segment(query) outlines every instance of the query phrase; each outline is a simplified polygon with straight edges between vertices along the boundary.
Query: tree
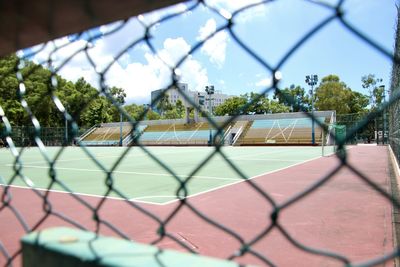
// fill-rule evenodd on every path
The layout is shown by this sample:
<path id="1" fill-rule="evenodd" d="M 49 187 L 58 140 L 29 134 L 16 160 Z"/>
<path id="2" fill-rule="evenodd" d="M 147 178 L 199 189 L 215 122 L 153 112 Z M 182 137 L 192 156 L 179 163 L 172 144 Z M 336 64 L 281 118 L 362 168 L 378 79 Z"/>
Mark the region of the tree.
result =
<path id="1" fill-rule="evenodd" d="M 111 95 L 116 101 L 118 103 L 121 105 L 125 104 L 126 93 L 125 92 L 123 88 L 119 88 L 114 86 L 109 89 L 109 91 Z"/>
<path id="2" fill-rule="evenodd" d="M 112 86 L 109 90 L 109 94 L 110 93 L 112 98 L 116 101 L 117 104 L 122 106 L 125 102 L 126 94 L 123 88 L 113 87 Z M 109 99 L 107 96 L 107 101 L 109 102 L 110 106 L 110 113 L 112 118 L 110 119 L 113 121 L 119 121 L 121 118 L 121 114 L 118 108 L 112 101 L 112 99 Z"/>
<path id="3" fill-rule="evenodd" d="M 290 111 L 290 108 L 284 105 L 283 105 L 277 101 L 272 101 L 272 99 L 269 103 L 269 109 L 270 113 L 285 113 Z"/>
<path id="4" fill-rule="evenodd" d="M 88 127 L 94 126 L 92 125 L 88 113 L 92 103 L 98 98 L 100 98 L 99 93 L 96 89 L 91 86 L 84 78 L 80 78 L 73 84 L 70 83 L 64 87 L 67 90 L 63 90 L 66 92 L 64 98 L 63 98 L 67 106 L 70 113 L 78 124 L 78 125 Z"/>
<path id="5" fill-rule="evenodd" d="M 176 119 L 181 118 L 179 113 L 178 112 L 176 108 L 172 108 L 172 109 L 167 110 L 162 117 L 164 119 Z"/>
<path id="6" fill-rule="evenodd" d="M 133 104 L 128 105 L 124 106 L 125 111 L 129 114 L 130 117 L 136 121 L 138 121 L 139 120 L 141 115 L 143 114 L 144 110 L 143 106 L 140 106 L 133 103 Z"/>
<path id="7" fill-rule="evenodd" d="M 369 101 L 368 97 L 367 96 L 355 91 L 352 91 L 352 93 L 349 98 L 349 105 L 350 109 L 349 113 L 359 113 L 366 112 Z"/>
<path id="8" fill-rule="evenodd" d="M 365 96 L 357 92 L 353 92 L 344 82 L 340 81 L 339 77 L 335 75 L 328 75 L 322 79 L 320 85 L 316 88 L 315 93 L 315 106 L 317 110 L 336 110 L 336 114 L 340 114 L 357 113 L 363 111 L 367 107 L 368 103 Z"/>
<path id="9" fill-rule="evenodd" d="M 161 118 L 159 114 L 158 113 L 153 111 L 154 110 L 148 110 L 148 112 L 146 114 L 146 119 L 149 120 L 159 120 Z"/>
<path id="10" fill-rule="evenodd" d="M 285 88 L 280 90 L 276 90 L 274 94 L 273 99 L 277 99 L 279 103 L 280 103 L 286 106 L 290 107 L 290 111 L 294 112 L 305 111 L 311 111 L 311 97 L 309 97 L 308 93 L 307 95 L 305 89 L 300 86 L 291 85 L 290 88 Z"/>
<path id="11" fill-rule="evenodd" d="M 146 114 L 142 114 L 145 112 L 146 107 L 143 105 L 137 105 L 133 103 L 133 104 L 128 105 L 124 106 L 124 108 L 131 118 L 135 120 L 136 121 L 148 119 L 146 120 L 157 120 L 161 118 L 159 114 L 150 109 L 146 111 Z"/>
<path id="12" fill-rule="evenodd" d="M 384 99 L 384 88 L 383 86 L 379 86 L 377 85 L 382 83 L 382 79 L 380 78 L 376 78 L 374 74 L 367 74 L 369 75 L 362 76 L 361 80 L 362 82 L 362 86 L 363 88 L 368 90 L 369 94 L 369 100 L 372 109 L 376 109 L 378 107 L 383 103 Z"/>
<path id="13" fill-rule="evenodd" d="M 369 102 L 371 111 L 375 111 L 380 108 L 384 101 L 385 89 L 382 85 L 382 78 L 376 78 L 374 74 L 369 74 L 361 77 L 362 87 L 368 90 L 369 94 Z M 383 117 L 379 118 L 375 118 L 374 123 L 369 122 L 365 130 L 368 131 L 370 137 L 374 137 L 375 131 L 384 130 L 382 123 Z"/>
<path id="14" fill-rule="evenodd" d="M 248 93 L 244 95 L 247 99 L 248 104 L 249 102 L 249 107 L 247 108 L 247 112 L 249 112 L 253 114 L 264 114 L 269 112 L 269 99 L 265 97 L 265 96 L 258 93 L 250 92 L 250 94 L 248 94 Z"/>
<path id="15" fill-rule="evenodd" d="M 214 111 L 215 115 L 219 116 L 230 115 L 242 114 L 246 114 L 246 112 L 240 109 L 247 104 L 247 100 L 246 97 L 240 96 L 236 96 L 225 100 L 225 102 L 224 103 L 216 107 Z"/>
<path id="16" fill-rule="evenodd" d="M 58 88 L 53 86 L 50 81 L 53 76 L 59 81 L 60 77 L 52 74 L 49 70 L 40 65 L 35 64 L 27 60 L 20 59 L 15 55 L 0 58 L 0 92 L 2 99 L 0 103 L 5 110 L 6 114 L 12 125 L 30 125 L 31 121 L 25 108 L 21 107 L 21 99 L 25 100 L 29 108 L 42 126 L 51 126 L 60 123 L 61 119 L 60 113 L 53 102 L 52 95 Z M 24 66 L 19 71 L 23 80 L 24 90 L 20 92 L 19 82 L 16 77 L 15 71 L 17 64 Z"/>
<path id="17" fill-rule="evenodd" d="M 90 126 L 101 123 L 110 122 L 112 121 L 112 117 L 109 112 L 110 105 L 106 99 L 104 98 L 96 98 L 95 100 L 90 103 L 88 107 L 86 112 L 82 115 L 81 122 L 82 120 L 83 125 Z"/>
<path id="18" fill-rule="evenodd" d="M 184 106 L 182 101 L 180 100 L 182 99 L 178 99 L 175 106 L 176 112 L 177 110 L 178 116 L 179 118 L 183 118 L 185 115 L 185 106 Z"/>
<path id="19" fill-rule="evenodd" d="M 247 114 L 262 114 L 269 113 L 288 112 L 289 108 L 282 104 L 277 101 L 271 100 L 265 96 L 257 93 L 251 92 L 252 93 L 247 93 L 238 97 L 233 97 L 228 99 L 222 104 L 215 108 L 215 114 L 218 116 L 228 115 Z M 248 107 L 244 108 L 246 104 Z"/>
<path id="20" fill-rule="evenodd" d="M 165 112 L 173 108 L 170 102 L 169 101 L 169 96 L 166 94 L 164 94 L 159 100 L 157 104 L 157 109 L 160 111 L 161 115 L 162 116 L 163 116 Z"/>

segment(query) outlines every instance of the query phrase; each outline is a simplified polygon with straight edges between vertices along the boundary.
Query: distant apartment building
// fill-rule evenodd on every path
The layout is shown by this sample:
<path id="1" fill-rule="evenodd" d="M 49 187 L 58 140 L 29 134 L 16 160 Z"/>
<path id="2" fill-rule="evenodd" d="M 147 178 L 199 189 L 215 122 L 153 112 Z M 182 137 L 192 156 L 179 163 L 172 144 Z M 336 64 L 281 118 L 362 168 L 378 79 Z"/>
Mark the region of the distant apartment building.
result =
<path id="1" fill-rule="evenodd" d="M 209 111 L 209 103 L 210 105 L 209 95 L 205 92 L 192 91 L 188 89 L 188 84 L 184 83 L 178 83 L 177 86 L 180 90 L 173 88 L 169 89 L 166 93 L 169 101 L 172 105 L 176 105 L 177 101 L 180 99 L 185 107 L 189 107 L 191 106 L 190 102 L 185 99 L 180 92 L 180 91 L 184 93 L 193 102 L 200 105 L 204 110 Z M 222 104 L 229 98 L 234 96 L 225 94 L 218 90 L 216 90 L 211 96 L 211 105 L 212 109 Z M 151 100 L 153 104 L 161 93 L 162 93 L 163 89 L 158 89 L 160 90 L 155 90 L 151 92 Z M 154 110 L 157 111 L 157 105 L 155 105 Z"/>
<path id="2" fill-rule="evenodd" d="M 217 90 L 216 90 L 212 96 L 211 94 L 211 106 L 213 110 L 218 106 L 222 104 L 228 99 L 233 97 L 232 95 L 228 95 L 221 92 L 223 91 Z M 204 99 L 204 101 L 203 108 L 208 111 L 210 102 L 209 97 L 205 92 L 198 92 L 198 95 L 199 99 Z"/>

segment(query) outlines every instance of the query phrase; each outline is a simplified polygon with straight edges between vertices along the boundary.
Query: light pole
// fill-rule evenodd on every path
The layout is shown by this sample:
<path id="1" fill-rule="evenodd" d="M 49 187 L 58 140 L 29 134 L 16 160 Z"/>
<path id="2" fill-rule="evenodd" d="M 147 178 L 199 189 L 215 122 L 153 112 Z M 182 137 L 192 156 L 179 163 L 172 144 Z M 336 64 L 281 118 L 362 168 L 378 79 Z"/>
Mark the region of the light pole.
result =
<path id="1" fill-rule="evenodd" d="M 69 111 L 69 105 L 67 104 L 65 104 L 64 122 L 65 124 L 65 133 L 64 131 L 65 137 L 64 135 L 65 139 L 65 144 L 67 147 L 69 139 L 68 128 L 68 123 L 67 114 L 66 116 L 68 109 Z"/>
<path id="2" fill-rule="evenodd" d="M 120 135 L 119 146 L 122 146 L 123 144 L 123 129 L 122 131 L 123 125 L 123 115 L 121 111 L 120 113 Z"/>
<path id="3" fill-rule="evenodd" d="M 214 86 L 212 85 L 208 86 L 205 86 L 205 92 L 207 93 L 209 102 L 209 110 L 210 116 L 212 115 L 211 96 L 212 95 L 213 95 L 215 91 L 214 90 Z M 210 124 L 209 131 L 209 138 L 208 145 L 211 146 L 212 142 L 212 133 L 211 126 Z"/>
<path id="4" fill-rule="evenodd" d="M 383 92 L 383 106 L 384 104 L 383 113 L 383 127 L 382 144 L 388 143 L 386 142 L 385 141 L 387 137 L 386 135 L 387 127 L 386 106 L 386 96 L 385 85 L 380 85 L 380 87 Z M 384 137 L 386 136 L 386 138 Z"/>
<path id="5" fill-rule="evenodd" d="M 66 115 L 65 117 L 65 144 L 67 147 L 68 143 L 68 121 Z"/>
<path id="6" fill-rule="evenodd" d="M 315 145 L 315 130 L 314 111 L 314 94 L 313 89 L 316 84 L 317 84 L 318 80 L 318 76 L 316 75 L 306 75 L 306 79 L 305 81 L 310 87 L 311 85 L 311 89 L 310 91 L 312 104 L 311 108 L 312 116 L 312 144 Z"/>

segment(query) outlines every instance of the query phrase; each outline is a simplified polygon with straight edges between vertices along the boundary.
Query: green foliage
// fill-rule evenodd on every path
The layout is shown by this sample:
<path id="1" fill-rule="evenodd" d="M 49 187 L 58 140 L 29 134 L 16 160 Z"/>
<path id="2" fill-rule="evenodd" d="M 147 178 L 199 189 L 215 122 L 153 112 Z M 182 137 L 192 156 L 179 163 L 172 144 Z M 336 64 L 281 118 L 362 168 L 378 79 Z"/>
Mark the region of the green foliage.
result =
<path id="1" fill-rule="evenodd" d="M 95 124 L 105 122 L 117 121 L 119 117 L 119 112 L 117 108 L 113 106 L 110 100 L 104 96 L 100 96 L 97 90 L 88 83 L 82 77 L 73 83 L 64 79 L 58 75 L 52 75 L 51 71 L 28 60 L 19 60 L 16 55 L 11 55 L 7 57 L 0 58 L 0 100 L 0 104 L 12 125 L 31 125 L 31 120 L 27 113 L 20 103 L 21 98 L 25 100 L 42 127 L 59 127 L 64 125 L 64 116 L 55 105 L 53 99 L 54 96 L 58 97 L 64 106 L 75 120 L 80 127 L 89 127 Z M 110 95 L 114 98 L 117 103 L 124 104 L 126 95 L 123 89 L 115 87 L 109 89 Z M 25 92 L 19 90 L 19 85 L 15 72 L 17 64 L 24 67 L 20 69 L 25 87 Z M 50 81 L 56 79 L 56 83 Z"/>
<path id="2" fill-rule="evenodd" d="M 176 111 L 179 118 L 183 118 L 185 114 L 185 108 L 181 100 L 179 99 L 178 99 L 175 106 Z"/>
<path id="3" fill-rule="evenodd" d="M 355 91 L 352 91 L 348 101 L 349 101 L 350 112 L 348 113 L 363 113 L 367 111 L 366 107 L 368 106 L 369 100 L 367 96 Z"/>
<path id="4" fill-rule="evenodd" d="M 125 111 L 128 113 L 130 117 L 134 119 L 136 121 L 140 120 L 142 115 L 144 112 L 144 107 L 141 105 L 132 104 L 124 106 Z"/>
<path id="5" fill-rule="evenodd" d="M 340 81 L 339 77 L 335 75 L 328 75 L 322 79 L 320 85 L 316 88 L 315 93 L 315 106 L 317 110 L 336 110 L 336 114 L 340 114 L 357 113 L 365 111 L 368 104 L 368 98 L 364 95 L 357 92 L 352 91 L 344 82 Z"/>
<path id="6" fill-rule="evenodd" d="M 305 89 L 299 86 L 291 85 L 291 87 L 275 91 L 274 96 L 273 98 L 278 100 L 278 102 L 286 106 L 290 107 L 290 111 L 294 112 L 305 111 L 311 111 L 311 97 L 307 94 L 306 93 Z"/>
<path id="7" fill-rule="evenodd" d="M 246 114 L 241 109 L 247 102 L 246 98 L 242 96 L 238 97 L 239 96 L 235 96 L 226 100 L 225 101 L 224 103 L 216 107 L 214 111 L 215 115 L 220 116 L 229 115 L 242 114 Z"/>
<path id="8" fill-rule="evenodd" d="M 126 94 L 124 90 L 124 89 L 116 87 L 111 87 L 109 90 L 110 93 L 116 101 L 118 103 L 121 105 L 123 105 L 125 102 Z"/>
<path id="9" fill-rule="evenodd" d="M 101 98 L 99 100 L 93 101 L 90 103 L 87 109 L 87 112 L 84 113 L 82 117 L 82 121 L 83 121 L 85 125 L 93 125 L 98 124 L 104 122 L 109 122 L 111 121 L 111 117 L 109 113 L 107 112 L 108 110 L 108 104 L 106 100 Z"/>
<path id="10" fill-rule="evenodd" d="M 169 103 L 169 97 L 168 95 L 164 95 L 160 100 L 157 105 L 157 109 L 160 110 L 161 114 L 161 119 L 177 119 L 184 118 L 185 114 L 185 108 L 181 100 L 179 98 L 174 106 L 170 101 Z"/>
<path id="11" fill-rule="evenodd" d="M 64 127 L 64 116 L 54 104 L 53 98 L 58 97 L 80 127 L 89 127 L 99 123 L 119 121 L 120 117 L 120 110 L 113 103 L 124 105 L 126 94 L 122 88 L 114 87 L 108 88 L 107 97 L 101 93 L 82 78 L 78 79 L 75 83 L 66 80 L 57 74 L 53 75 L 50 70 L 27 60 L 22 61 L 15 55 L 0 58 L 0 104 L 12 125 L 31 125 L 31 120 L 21 104 L 21 99 L 25 100 L 35 116 L 43 127 Z M 370 97 L 352 90 L 335 75 L 330 75 L 323 78 L 320 84 L 315 90 L 315 106 L 317 110 L 336 110 L 337 114 L 355 113 L 366 112 L 368 105 L 373 109 L 379 106 L 384 100 L 384 88 L 378 85 L 383 81 L 372 74 L 362 76 L 362 87 L 369 90 Z M 301 86 L 293 86 L 276 91 L 272 99 L 260 94 L 253 92 L 227 99 L 223 104 L 215 108 L 214 114 L 220 116 L 242 114 L 259 114 L 285 112 L 311 111 L 311 98 Z M 123 106 L 128 114 L 135 120 L 146 119 L 150 120 L 159 119 L 179 119 L 185 117 L 185 108 L 181 100 L 177 101 L 176 105 L 171 104 L 166 93 L 157 104 L 157 109 L 161 111 L 161 115 L 151 110 L 147 110 L 145 106 L 133 104 Z M 15 73 L 18 63 L 19 65 L 26 91 L 19 89 L 19 83 Z M 193 109 L 190 113 L 193 118 Z"/>
<path id="12" fill-rule="evenodd" d="M 131 105 L 128 105 L 124 106 L 124 108 L 131 118 L 132 118 L 136 121 L 147 119 L 148 120 L 157 120 L 161 118 L 161 116 L 157 113 L 151 110 L 146 110 L 144 105 L 129 104 Z M 145 112 L 146 111 L 146 114 L 142 114 Z M 144 115 L 144 119 L 143 117 Z"/>
<path id="13" fill-rule="evenodd" d="M 164 94 L 160 99 L 157 104 L 157 109 L 161 112 L 161 116 L 163 116 L 165 112 L 172 109 L 172 105 L 169 101 L 169 96 L 166 94 Z"/>
<path id="14" fill-rule="evenodd" d="M 269 104 L 269 109 L 271 112 L 272 113 L 286 113 L 290 111 L 290 108 L 276 101 L 270 101 Z"/>
<path id="15" fill-rule="evenodd" d="M 271 113 L 288 112 L 290 109 L 277 101 L 268 99 L 265 95 L 262 95 L 257 93 L 251 92 L 238 97 L 233 97 L 228 99 L 221 105 L 214 109 L 215 115 L 220 116 L 226 115 L 247 114 L 260 114 Z"/>
<path id="16" fill-rule="evenodd" d="M 171 109 L 169 110 L 168 110 L 164 113 L 163 118 L 166 119 L 176 119 L 181 118 L 177 110 L 175 109 Z"/>
<path id="17" fill-rule="evenodd" d="M 380 85 L 380 86 L 377 85 L 382 83 L 382 79 L 380 78 L 376 78 L 374 74 L 367 74 L 369 75 L 362 76 L 361 80 L 363 88 L 368 90 L 369 92 L 369 102 L 371 105 L 371 109 L 375 109 L 381 105 L 383 103 L 384 99 L 384 94 L 385 94 L 384 90 L 384 86 Z"/>

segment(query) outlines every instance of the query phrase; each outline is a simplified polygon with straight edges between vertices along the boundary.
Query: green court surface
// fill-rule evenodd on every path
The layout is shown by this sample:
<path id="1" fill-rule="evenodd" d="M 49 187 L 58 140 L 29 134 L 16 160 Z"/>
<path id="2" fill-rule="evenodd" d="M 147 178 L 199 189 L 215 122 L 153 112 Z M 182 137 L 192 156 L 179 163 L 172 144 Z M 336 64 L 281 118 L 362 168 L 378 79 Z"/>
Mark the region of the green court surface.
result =
<path id="1" fill-rule="evenodd" d="M 95 162 L 81 147 L 66 147 L 55 162 L 54 166 L 56 177 L 76 193 L 98 196 L 104 195 L 106 191 L 107 171 L 110 171 L 114 187 L 121 191 L 128 199 L 157 204 L 167 204 L 176 199 L 179 182 L 162 166 L 146 152 L 138 147 L 131 148 L 113 170 L 113 167 L 127 148 L 115 147 L 91 147 L 86 149 L 99 161 L 100 165 Z M 322 147 L 226 147 L 221 150 L 237 168 L 241 170 L 246 178 L 251 178 L 299 164 L 322 156 Z M 242 181 L 244 179 L 217 153 L 197 171 L 186 185 L 188 195 L 198 194 Z M 211 147 L 146 147 L 148 151 L 162 162 L 183 181 L 215 150 Z M 51 180 L 49 173 L 50 165 L 37 148 L 30 148 L 22 150 L 21 157 L 22 167 L 20 171 L 22 175 L 17 177 L 12 181 L 12 185 L 26 187 L 30 184 L 42 189 L 47 188 Z M 2 148 L 0 152 L 0 183 L 9 184 L 15 173 L 15 158 L 9 149 Z M 59 147 L 47 147 L 46 152 L 51 162 L 60 149 Z M 51 187 L 52 190 L 64 190 L 57 184 Z M 332 152 L 332 147 L 325 147 L 325 155 Z M 113 192 L 110 197 L 119 197 Z M 26 176 L 25 183 L 21 177 Z"/>

